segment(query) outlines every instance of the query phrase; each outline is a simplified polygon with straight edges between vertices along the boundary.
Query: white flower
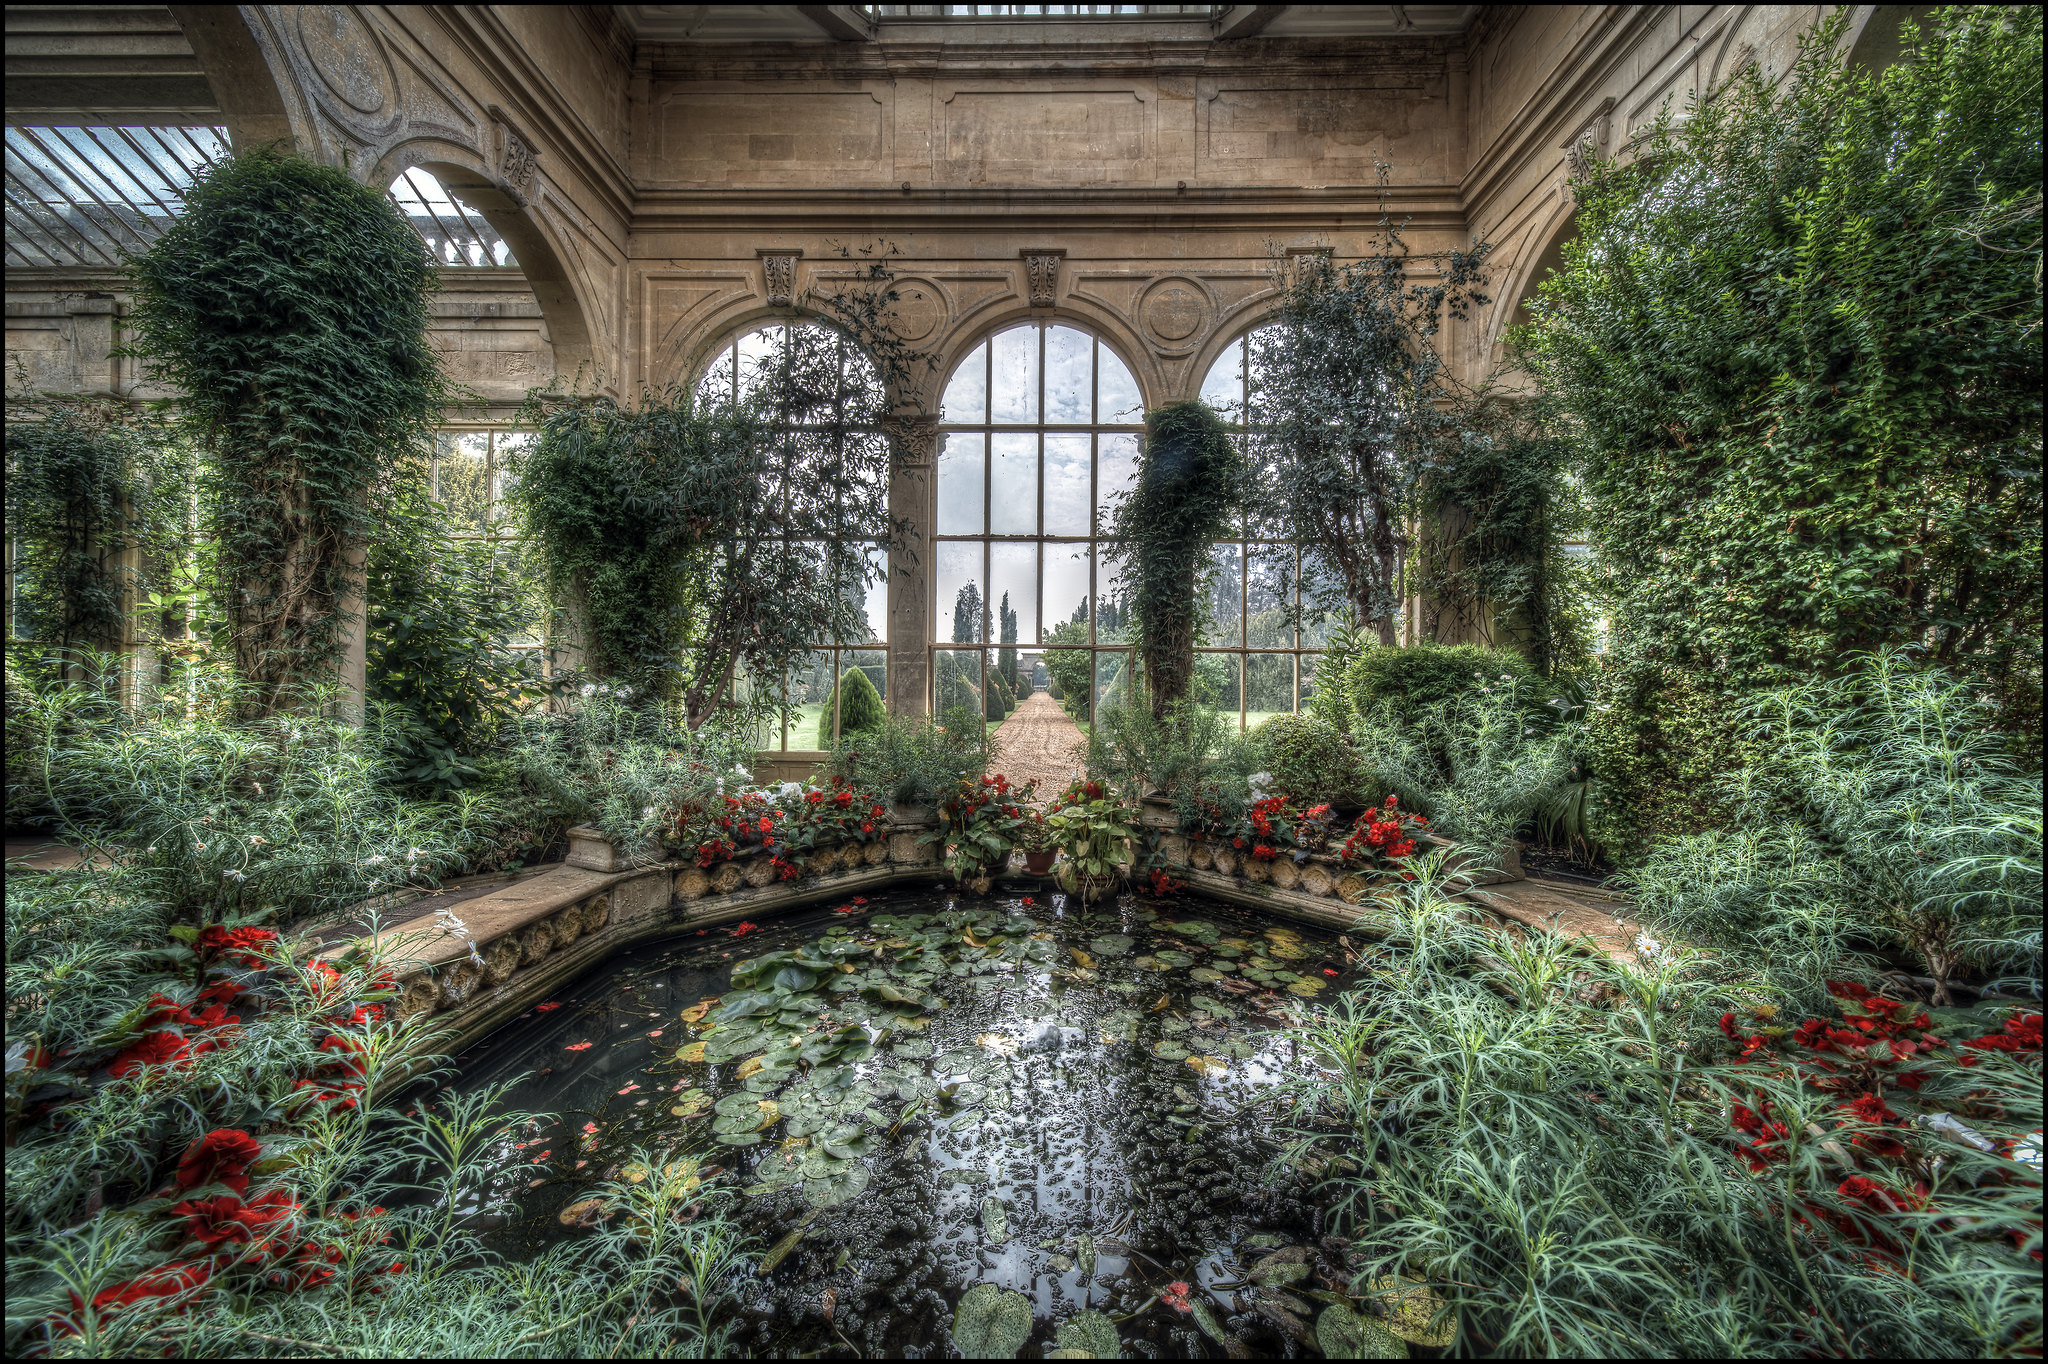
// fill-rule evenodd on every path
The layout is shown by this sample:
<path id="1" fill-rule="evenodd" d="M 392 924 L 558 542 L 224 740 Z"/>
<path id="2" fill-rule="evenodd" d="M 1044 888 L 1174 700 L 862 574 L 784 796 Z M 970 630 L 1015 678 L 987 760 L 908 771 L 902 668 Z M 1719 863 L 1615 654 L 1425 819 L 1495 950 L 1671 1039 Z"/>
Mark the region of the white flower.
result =
<path id="1" fill-rule="evenodd" d="M 652 818 L 655 813 L 655 807 L 651 805 L 643 807 L 642 818 Z"/>
<path id="2" fill-rule="evenodd" d="M 373 866 L 383 864 L 387 859 L 382 855 L 376 855 L 362 861 L 359 865 L 366 866 Z"/>
<path id="3" fill-rule="evenodd" d="M 248 840 L 252 846 L 261 846 L 267 841 L 259 835 L 251 835 Z"/>
<path id="4" fill-rule="evenodd" d="M 238 870 L 233 869 L 229 869 L 223 872 L 223 877 L 239 883 L 246 880 L 245 874 Z"/>
<path id="5" fill-rule="evenodd" d="M 786 799 L 800 794 L 803 789 L 802 784 L 794 781 L 784 781 L 776 788 L 778 797 Z"/>
<path id="6" fill-rule="evenodd" d="M 2043 1166 L 2042 1147 L 2042 1133 L 2038 1130 L 2016 1143 L 2012 1152 L 2013 1159 L 2033 1166 L 2038 1170 Z"/>
<path id="7" fill-rule="evenodd" d="M 633 693 L 633 689 L 629 686 L 619 686 L 614 693 L 619 699 L 625 699 L 630 698 Z"/>
<path id="8" fill-rule="evenodd" d="M 581 695 L 586 698 L 593 696 L 597 689 L 594 683 L 584 683 L 580 690 Z"/>
<path id="9" fill-rule="evenodd" d="M 1248 780 L 1248 784 L 1255 796 L 1263 797 L 1265 791 L 1273 779 L 1272 774 L 1268 772 L 1260 772 L 1252 775 Z"/>
<path id="10" fill-rule="evenodd" d="M 1675 959 L 1666 953 L 1661 943 L 1645 934 L 1638 933 L 1634 940 L 1635 950 L 1646 963 L 1659 964 Z"/>

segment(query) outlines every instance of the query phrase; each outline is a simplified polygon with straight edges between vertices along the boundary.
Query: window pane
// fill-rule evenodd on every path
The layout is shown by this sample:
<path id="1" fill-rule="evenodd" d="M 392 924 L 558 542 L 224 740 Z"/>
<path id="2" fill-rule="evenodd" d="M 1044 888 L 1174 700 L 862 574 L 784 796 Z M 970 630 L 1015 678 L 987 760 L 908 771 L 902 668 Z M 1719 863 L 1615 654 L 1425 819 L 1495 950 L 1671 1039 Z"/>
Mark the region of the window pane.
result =
<path id="1" fill-rule="evenodd" d="M 946 422 L 979 424 L 987 421 L 987 353 L 985 344 L 977 347 L 960 365 L 948 386 L 942 401 L 940 419 Z"/>
<path id="2" fill-rule="evenodd" d="M 1050 423 L 1085 423 L 1091 420 L 1093 337 L 1071 328 L 1054 326 L 1046 332 L 1045 422 Z"/>
<path id="3" fill-rule="evenodd" d="M 1029 423 L 1038 420 L 1038 356 L 1039 332 L 1036 326 L 1026 326 L 1003 333 L 992 339 L 991 420 L 996 423 Z"/>
<path id="4" fill-rule="evenodd" d="M 955 708 L 964 706 L 978 714 L 983 714 L 981 683 L 982 652 L 978 649 L 941 649 L 936 651 L 934 668 L 935 712 L 942 719 Z"/>
<path id="5" fill-rule="evenodd" d="M 1287 648 L 1293 646 L 1293 633 L 1286 614 L 1293 590 L 1293 550 L 1291 546 L 1258 545 L 1251 547 L 1247 588 L 1246 645 L 1253 648 Z"/>
<path id="6" fill-rule="evenodd" d="M 983 642 L 982 542 L 941 541 L 938 546 L 937 604 L 939 621 L 938 640 L 960 643 Z"/>
<path id="7" fill-rule="evenodd" d="M 736 346 L 728 346 L 719 352 L 717 356 L 709 363 L 697 389 L 697 396 L 702 401 L 730 401 L 735 395 L 734 369 Z"/>
<path id="8" fill-rule="evenodd" d="M 1049 542 L 1044 545 L 1044 628 L 1050 640 L 1064 623 L 1079 626 L 1078 637 L 1072 629 L 1065 632 L 1066 637 L 1086 642 L 1090 587 L 1088 546 L 1084 544 Z"/>
<path id="9" fill-rule="evenodd" d="M 1305 653 L 1300 656 L 1299 668 L 1300 686 L 1300 705 L 1303 710 L 1307 709 L 1314 691 L 1314 678 L 1317 667 L 1323 656 L 1319 654 Z"/>
<path id="10" fill-rule="evenodd" d="M 1243 548 L 1238 543 L 1213 545 L 1206 594 L 1207 604 L 1200 643 L 1213 646 L 1235 646 L 1242 643 Z"/>
<path id="11" fill-rule="evenodd" d="M 491 496 L 491 518 L 493 522 L 502 522 L 508 518 L 506 499 L 517 483 L 517 476 L 508 471 L 507 465 L 531 445 L 534 437 L 531 432 L 499 432 L 494 435 L 495 448 L 492 463 L 492 474 L 494 485 Z"/>
<path id="12" fill-rule="evenodd" d="M 1240 418 L 1243 395 L 1243 364 L 1245 341 L 1239 337 L 1220 355 L 1209 370 L 1201 388 L 1200 397 L 1228 420 L 1236 420 Z"/>
<path id="13" fill-rule="evenodd" d="M 458 532 L 480 532 L 486 529 L 489 504 L 488 488 L 486 483 L 489 437 L 485 432 L 442 436 L 436 470 L 435 491 L 453 519 Z"/>
<path id="14" fill-rule="evenodd" d="M 937 530 L 939 534 L 979 534 L 984 531 L 983 508 L 986 437 L 980 434 L 954 433 L 946 436 L 938 467 L 938 507 Z"/>
<path id="15" fill-rule="evenodd" d="M 1317 552 L 1304 549 L 1301 560 L 1302 581 L 1301 585 L 1302 623 L 1301 642 L 1304 647 L 1324 647 L 1329 643 L 1331 632 L 1342 622 L 1346 601 L 1341 578 L 1333 566 Z"/>
<path id="16" fill-rule="evenodd" d="M 994 534 L 1036 534 L 1038 530 L 1038 435 L 1031 433 L 1000 433 L 992 437 L 990 532 Z"/>
<path id="17" fill-rule="evenodd" d="M 1199 704 L 1227 713 L 1228 727 L 1234 730 L 1238 727 L 1241 695 L 1241 655 L 1224 653 L 1197 653 L 1194 698 Z"/>
<path id="18" fill-rule="evenodd" d="M 1133 434 L 1110 433 L 1098 436 L 1097 475 L 1097 507 L 1098 515 L 1096 535 L 1108 535 L 1117 493 L 1127 491 L 1134 485 L 1137 466 L 1137 437 Z"/>
<path id="19" fill-rule="evenodd" d="M 1090 454 L 1091 438 L 1084 434 L 1049 434 L 1044 437 L 1045 481 L 1044 494 L 1044 534 L 1087 536 L 1090 532 Z"/>
<path id="20" fill-rule="evenodd" d="M 1137 386 L 1128 368 L 1106 345 L 1098 348 L 1098 378 L 1097 421 L 1106 424 L 1140 424 L 1143 420 L 1143 403 Z"/>
<path id="21" fill-rule="evenodd" d="M 990 550 L 990 596 L 997 643 L 1035 643 L 1037 639 L 1038 546 L 1034 544 L 996 544 Z"/>
<path id="22" fill-rule="evenodd" d="M 865 589 L 863 600 L 863 614 L 866 624 L 866 631 L 859 642 L 884 641 L 888 638 L 888 597 L 889 581 L 886 549 L 880 546 L 869 546 L 866 557 L 876 573 Z"/>
<path id="23" fill-rule="evenodd" d="M 1246 726 L 1254 727 L 1275 714 L 1291 712 L 1294 708 L 1293 671 L 1294 659 L 1290 654 L 1246 654 Z"/>
<path id="24" fill-rule="evenodd" d="M 831 693 L 834 659 L 833 650 L 817 650 L 803 657 L 790 667 L 786 692 L 788 709 L 785 747 L 791 749 L 829 748 L 831 719 L 825 708 Z M 820 743 L 820 715 L 825 717 L 824 743 Z"/>
<path id="25" fill-rule="evenodd" d="M 886 677 L 886 652 L 880 650 L 842 651 L 838 658 L 841 693 L 834 693 L 842 698 L 838 701 L 840 733 L 845 735 L 847 718 L 844 713 L 843 689 L 847 675 L 854 670 L 864 673 L 879 695 L 886 701 L 887 694 Z"/>
<path id="26" fill-rule="evenodd" d="M 1133 674 L 1132 655 L 1125 651 L 1103 651 L 1096 655 L 1096 671 L 1095 708 L 1090 718 L 1098 717 L 1103 710 L 1122 706 L 1140 698 L 1142 685 Z"/>
<path id="27" fill-rule="evenodd" d="M 1114 545 L 1097 544 L 1098 563 L 1096 618 L 1095 624 L 1097 643 L 1123 643 L 1135 638 L 1135 624 L 1117 581 L 1126 569 L 1126 558 Z"/>
<path id="28" fill-rule="evenodd" d="M 756 722 L 753 737 L 754 748 L 766 750 L 781 748 L 781 724 L 772 714 Z M 733 691 L 735 704 L 745 708 L 756 698 L 757 679 L 750 674 L 742 661 L 736 670 Z M 779 702 L 780 690 L 768 694 L 760 699 L 772 702 Z"/>
<path id="29" fill-rule="evenodd" d="M 738 387 L 741 392 L 749 392 L 758 385 L 758 369 L 765 363 L 770 363 L 780 351 L 783 329 L 780 325 L 749 333 L 738 339 Z"/>

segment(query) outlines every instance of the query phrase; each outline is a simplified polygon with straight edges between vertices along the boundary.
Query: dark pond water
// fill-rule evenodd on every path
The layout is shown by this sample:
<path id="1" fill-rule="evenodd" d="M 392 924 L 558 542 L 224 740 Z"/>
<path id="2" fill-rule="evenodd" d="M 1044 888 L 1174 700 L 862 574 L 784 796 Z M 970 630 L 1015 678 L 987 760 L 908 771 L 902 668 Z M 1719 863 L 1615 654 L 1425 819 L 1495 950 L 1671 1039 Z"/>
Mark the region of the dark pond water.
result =
<path id="1" fill-rule="evenodd" d="M 764 1249 L 803 1224 L 804 1236 L 778 1266 L 742 1285 L 743 1346 L 761 1354 L 942 1356 L 962 1294 L 983 1282 L 1027 1296 L 1034 1318 L 1025 1358 L 1052 1350 L 1055 1326 L 1087 1308 L 1115 1320 L 1125 1351 L 1160 1357 L 1237 1354 L 1290 1355 L 1304 1350 L 1297 1325 L 1334 1297 L 1336 1257 L 1249 1290 L 1240 1281 L 1266 1256 L 1333 1257 L 1306 1174 L 1276 1162 L 1297 1115 L 1292 1082 L 1313 1074 L 1315 1062 L 1275 1029 L 1306 1000 L 1347 983 L 1347 950 L 1334 936 L 1194 899 L 1130 901 L 1085 912 L 1056 893 L 959 900 L 933 892 L 894 892 L 753 926 L 711 930 L 627 952 L 462 1055 L 457 1087 L 471 1089 L 523 1074 L 509 1101 L 563 1115 L 509 1155 L 525 1178 L 518 1220 L 493 1235 L 515 1257 L 576 1231 L 560 1214 L 630 1149 L 705 1152 L 745 1194 L 737 1214 Z M 1176 1280 L 1193 1287 L 1186 1308 L 1160 1298 Z"/>

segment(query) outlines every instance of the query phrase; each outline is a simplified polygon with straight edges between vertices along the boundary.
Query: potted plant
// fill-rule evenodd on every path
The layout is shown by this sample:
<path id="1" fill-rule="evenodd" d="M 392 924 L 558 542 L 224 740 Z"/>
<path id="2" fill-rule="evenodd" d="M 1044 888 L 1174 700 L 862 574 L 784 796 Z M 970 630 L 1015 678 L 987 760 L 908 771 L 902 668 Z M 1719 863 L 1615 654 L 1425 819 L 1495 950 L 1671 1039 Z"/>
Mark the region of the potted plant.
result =
<path id="1" fill-rule="evenodd" d="M 1051 871 L 1058 852 L 1053 831 L 1043 811 L 1030 810 L 1019 831 L 1019 845 L 1025 854 L 1025 870 L 1032 875 L 1043 875 Z"/>
<path id="2" fill-rule="evenodd" d="M 1078 779 L 1060 796 L 1047 820 L 1059 851 L 1065 854 L 1076 890 L 1087 903 L 1105 898 L 1122 881 L 1132 839 L 1137 833 L 1132 809 L 1115 800 L 1099 782 Z"/>
<path id="3" fill-rule="evenodd" d="M 1017 844 L 1026 819 L 1023 804 L 1035 792 L 1035 782 L 1014 789 L 1002 773 L 974 780 L 963 780 L 937 805 L 938 827 L 918 841 L 939 843 L 946 865 L 960 886 L 981 895 L 988 891 L 993 872 L 1001 868 Z"/>

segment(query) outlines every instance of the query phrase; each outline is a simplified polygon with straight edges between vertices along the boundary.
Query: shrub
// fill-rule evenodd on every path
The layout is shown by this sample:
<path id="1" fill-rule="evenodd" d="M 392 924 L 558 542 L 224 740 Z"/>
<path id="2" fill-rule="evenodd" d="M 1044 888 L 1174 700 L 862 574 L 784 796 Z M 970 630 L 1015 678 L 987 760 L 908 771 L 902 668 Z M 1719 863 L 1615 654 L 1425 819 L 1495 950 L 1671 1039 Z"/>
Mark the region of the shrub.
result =
<path id="1" fill-rule="evenodd" d="M 838 731 L 841 738 L 879 727 L 883 722 L 885 707 L 880 694 L 864 669 L 853 666 L 846 669 L 830 695 L 819 719 L 816 741 L 818 749 L 829 750 L 835 746 L 833 728 L 835 709 L 838 717 Z"/>
<path id="2" fill-rule="evenodd" d="M 530 585 L 519 571 L 518 547 L 499 536 L 481 540 L 455 536 L 446 512 L 429 496 L 422 476 L 409 479 L 368 558 L 366 681 L 369 700 L 386 703 L 402 779 L 449 791 L 474 783 L 482 773 L 474 760 L 492 746 L 500 719 L 546 693 L 536 652 L 511 648 L 511 640 L 531 625 Z"/>
<path id="3" fill-rule="evenodd" d="M 1743 714 L 1765 753 L 1717 787 L 1729 828 L 1659 844 L 1629 877 L 1641 908 L 1674 934 L 1753 958 L 1758 968 L 1810 983 L 1859 965 L 1866 944 L 1908 957 L 1932 976 L 1937 1003 L 1949 1003 L 1949 981 L 1981 963 L 2037 972 L 2042 901 L 2041 776 L 2021 773 L 1990 726 L 1996 707 L 1984 693 L 1939 670 L 1914 668 L 1903 654 L 1870 656 L 1858 672 L 1763 694 Z"/>
<path id="4" fill-rule="evenodd" d="M 2042 14 L 2032 6 L 1954 6 L 1907 30 L 1902 59 L 1877 74 L 1841 60 L 1846 11 L 1808 32 L 1788 80 L 1750 63 L 1687 112 L 1646 129 L 1630 157 L 1598 162 L 1578 191 L 1577 231 L 1514 341 L 1576 444 L 1594 542 L 1619 593 L 1614 628 L 1653 659 L 1700 670 L 1710 686 L 1735 693 L 1837 669 L 1855 652 L 1917 642 L 1941 665 L 1995 681 L 2017 727 L 2038 725 L 2042 634 L 2041 295 L 2038 267 L 2041 180 Z"/>
<path id="5" fill-rule="evenodd" d="M 894 804 L 911 807 L 931 807 L 963 783 L 977 783 L 988 772 L 994 752 L 987 728 L 973 709 L 956 709 L 946 714 L 942 723 L 923 717 L 885 714 L 878 725 L 843 737 L 825 765 L 828 775 L 867 788 L 879 789 Z"/>
<path id="6" fill-rule="evenodd" d="M 1356 751 L 1343 731 L 1311 715 L 1282 714 L 1271 717 L 1251 732 L 1250 739 L 1258 745 L 1264 769 L 1271 774 L 1271 788 L 1278 794 L 1290 796 L 1303 808 L 1329 803 L 1349 805 L 1372 802 L 1374 794 L 1366 790 Z"/>
<path id="7" fill-rule="evenodd" d="M 1400 648 L 1360 647 L 1346 655 L 1327 656 L 1318 674 L 1335 664 L 1342 703 L 1348 710 L 1352 728 L 1382 721 L 1414 726 L 1433 710 L 1466 697 L 1480 688 L 1507 684 L 1518 694 L 1533 694 L 1536 689 L 1534 672 L 1525 658 L 1514 650 L 1468 645 L 1451 646 L 1424 644 Z"/>

